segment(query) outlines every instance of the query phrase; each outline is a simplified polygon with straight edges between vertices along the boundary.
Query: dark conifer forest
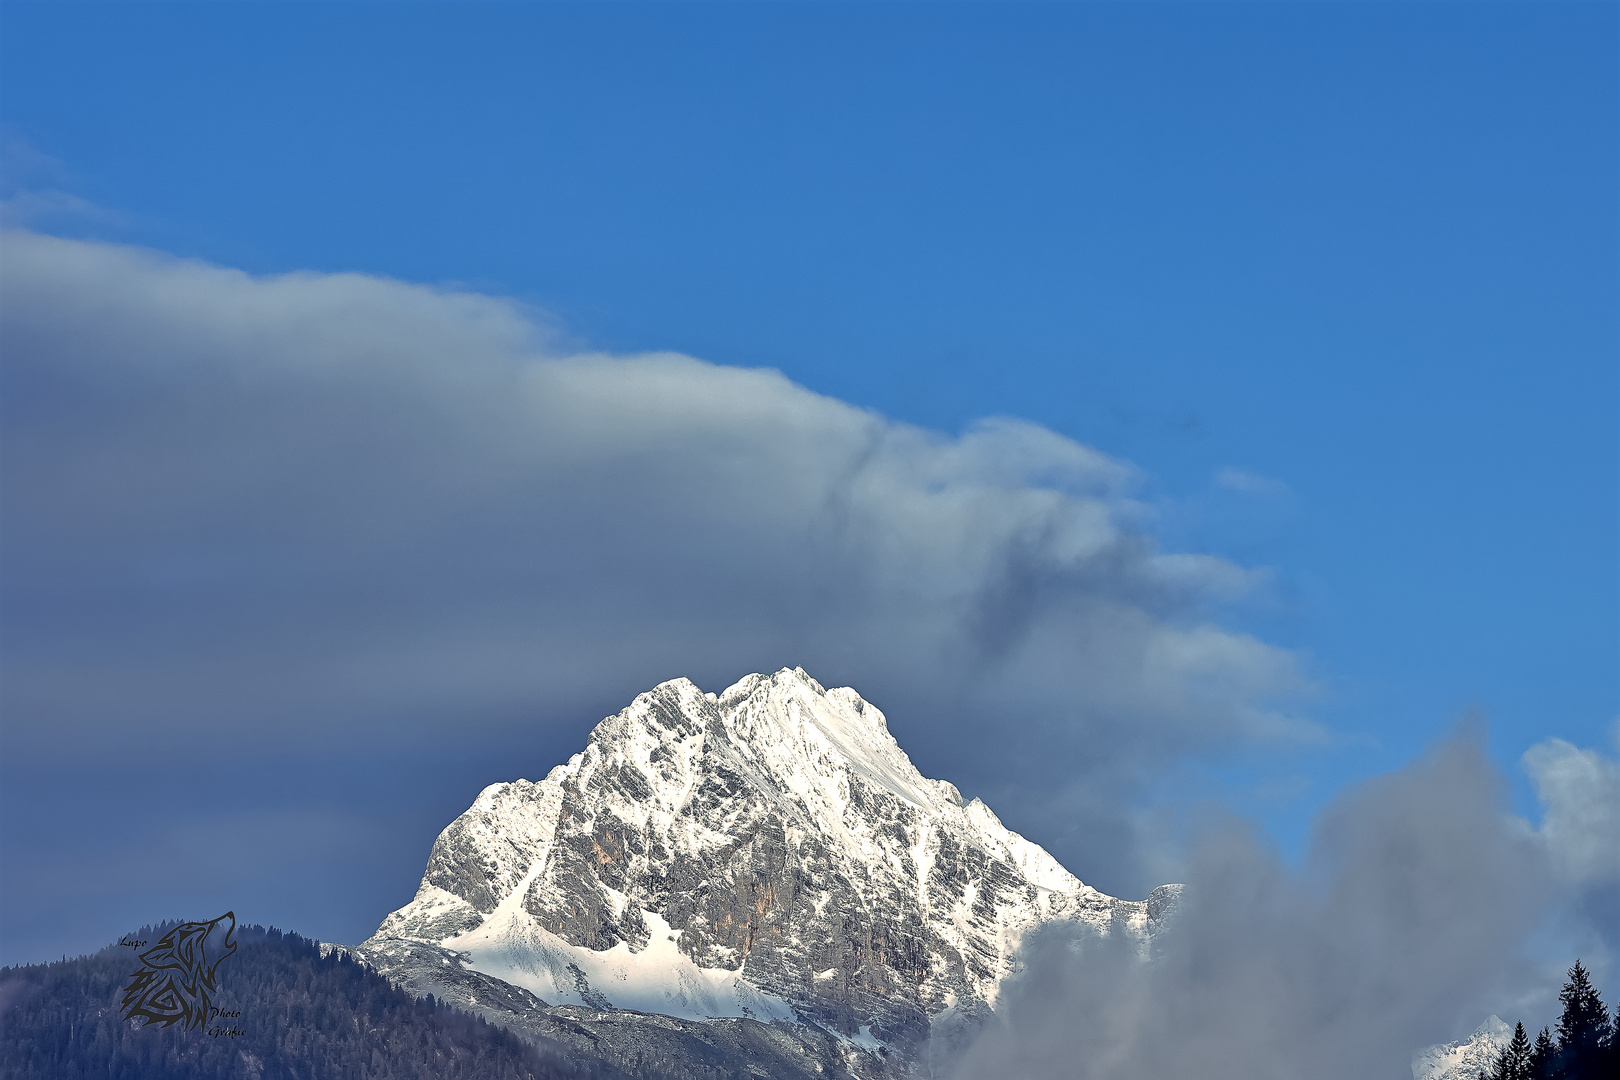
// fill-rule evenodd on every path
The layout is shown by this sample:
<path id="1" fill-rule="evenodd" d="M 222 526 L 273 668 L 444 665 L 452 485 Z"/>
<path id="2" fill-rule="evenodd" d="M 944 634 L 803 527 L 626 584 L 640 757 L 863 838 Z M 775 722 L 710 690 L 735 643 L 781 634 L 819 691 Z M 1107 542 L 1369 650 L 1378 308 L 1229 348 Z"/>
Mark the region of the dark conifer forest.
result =
<path id="1" fill-rule="evenodd" d="M 572 1064 L 474 1016 L 428 999 L 418 1000 L 339 952 L 323 957 L 316 942 L 271 928 L 241 927 L 236 952 L 221 967 L 220 990 L 211 1004 L 223 1014 L 201 1028 L 189 1030 L 119 1020 L 119 999 L 136 963 L 129 949 L 110 947 L 96 954 L 54 963 L 0 969 L 0 1075 L 10 1080 L 324 1080 L 462 1080 L 616 1080 L 617 1075 L 593 1065 Z M 147 927 L 135 936 L 154 941 L 167 927 Z"/>
<path id="2" fill-rule="evenodd" d="M 1491 1073 L 1480 1072 L 1478 1080 L 1620 1080 L 1620 1007 L 1611 1019 L 1599 993 L 1581 962 L 1577 959 L 1559 996 L 1563 1009 L 1554 1032 L 1544 1027 L 1532 1041 L 1519 1021 L 1509 1046 L 1499 1053 Z"/>

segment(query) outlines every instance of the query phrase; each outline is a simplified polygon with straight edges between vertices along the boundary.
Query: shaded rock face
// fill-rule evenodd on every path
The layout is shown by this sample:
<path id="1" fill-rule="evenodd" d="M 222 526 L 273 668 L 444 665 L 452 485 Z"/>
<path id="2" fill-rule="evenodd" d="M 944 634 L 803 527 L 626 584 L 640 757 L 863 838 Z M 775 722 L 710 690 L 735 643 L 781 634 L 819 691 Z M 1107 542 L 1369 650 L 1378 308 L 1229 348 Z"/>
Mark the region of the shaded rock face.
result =
<path id="1" fill-rule="evenodd" d="M 923 778 L 889 735 L 883 714 L 848 688 L 827 690 L 800 669 L 748 677 L 716 696 L 683 679 L 660 685 L 596 727 L 585 750 L 537 783 L 520 780 L 490 787 L 437 839 L 416 899 L 386 919 L 364 951 L 381 956 L 387 941 L 401 939 L 444 947 L 475 970 L 519 986 L 554 1004 L 635 1009 L 698 1020 L 724 1016 L 809 1023 L 855 1046 L 917 1061 L 931 1036 L 972 1023 L 993 1005 L 1025 933 L 1054 919 L 1079 921 L 1146 942 L 1158 920 L 1175 908 L 1175 886 L 1159 890 L 1146 902 L 1118 901 L 1080 883 L 1043 850 L 1009 831 L 977 799 L 965 805 L 952 784 Z"/>

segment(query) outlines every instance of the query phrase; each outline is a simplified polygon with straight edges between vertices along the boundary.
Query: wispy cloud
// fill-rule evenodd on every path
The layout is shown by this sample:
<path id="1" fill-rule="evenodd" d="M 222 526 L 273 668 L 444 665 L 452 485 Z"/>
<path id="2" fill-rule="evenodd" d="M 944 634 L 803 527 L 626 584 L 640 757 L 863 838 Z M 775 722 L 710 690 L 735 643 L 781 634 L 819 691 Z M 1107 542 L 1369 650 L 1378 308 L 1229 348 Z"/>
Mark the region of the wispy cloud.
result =
<path id="1" fill-rule="evenodd" d="M 58 159 L 39 150 L 15 132 L 0 133 L 0 228 L 56 228 L 76 224 L 118 225 L 125 223 L 123 216 L 72 192 L 72 177 L 65 164 Z"/>
<path id="2" fill-rule="evenodd" d="M 1222 467 L 1215 475 L 1215 482 L 1217 486 L 1245 495 L 1270 498 L 1276 498 L 1289 495 L 1289 487 L 1280 480 L 1254 474 L 1234 467 Z"/>

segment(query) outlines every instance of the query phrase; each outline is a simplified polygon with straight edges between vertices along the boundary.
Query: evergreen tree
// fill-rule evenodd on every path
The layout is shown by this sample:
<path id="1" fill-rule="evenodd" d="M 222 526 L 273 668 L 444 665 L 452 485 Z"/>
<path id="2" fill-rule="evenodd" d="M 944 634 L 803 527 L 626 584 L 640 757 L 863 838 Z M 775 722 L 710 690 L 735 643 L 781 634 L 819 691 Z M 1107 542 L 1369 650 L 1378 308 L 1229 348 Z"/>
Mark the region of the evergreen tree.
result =
<path id="1" fill-rule="evenodd" d="M 1608 1080 L 1604 1075 L 1608 1045 L 1611 1041 L 1611 1028 L 1607 1010 L 1582 963 L 1577 960 L 1559 997 L 1564 1009 L 1558 1022 L 1558 1045 L 1557 1066 L 1554 1075 L 1562 1080 Z"/>
<path id="2" fill-rule="evenodd" d="M 1617 1004 L 1614 1019 L 1606 1025 L 1607 1030 L 1601 1043 L 1598 1058 L 1598 1076 L 1605 1080 L 1620 1080 L 1620 1005 Z"/>
<path id="3" fill-rule="evenodd" d="M 1582 963 L 1576 960 L 1575 967 L 1570 968 L 1570 979 L 1558 993 L 1558 999 L 1563 1005 L 1563 1014 L 1558 1017 L 1558 1060 L 1572 1080 L 1586 1080 L 1586 1075 L 1597 1067 L 1597 1056 L 1609 1038 L 1609 1011 Z"/>
<path id="4" fill-rule="evenodd" d="M 1534 1051 L 1530 1040 L 1520 1021 L 1508 1046 L 1499 1052 L 1488 1080 L 1534 1080 L 1535 1075 L 1532 1064 Z"/>
<path id="5" fill-rule="evenodd" d="M 1560 1049 L 1595 1045 L 1607 1034 L 1608 1020 L 1607 1011 L 1583 964 L 1578 959 L 1568 974 L 1568 979 L 1558 998 L 1564 1008 L 1558 1023 Z"/>
<path id="6" fill-rule="evenodd" d="M 1535 1041 L 1530 1054 L 1530 1080 L 1552 1080 L 1556 1054 L 1556 1047 L 1551 1038 L 1548 1028 L 1543 1027 Z"/>
<path id="7" fill-rule="evenodd" d="M 1503 1053 L 1503 1071 L 1502 1080 L 1532 1080 L 1532 1046 L 1521 1020 L 1516 1026 L 1515 1031 L 1509 1046 Z"/>

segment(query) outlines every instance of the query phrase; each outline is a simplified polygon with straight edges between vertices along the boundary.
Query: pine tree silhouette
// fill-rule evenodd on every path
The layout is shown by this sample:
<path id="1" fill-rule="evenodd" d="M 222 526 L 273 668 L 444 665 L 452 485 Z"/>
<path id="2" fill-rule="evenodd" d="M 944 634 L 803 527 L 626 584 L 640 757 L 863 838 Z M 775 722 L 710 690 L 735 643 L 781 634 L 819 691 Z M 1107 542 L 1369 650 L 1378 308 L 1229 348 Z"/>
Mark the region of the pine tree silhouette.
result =
<path id="1" fill-rule="evenodd" d="M 1479 1073 L 1486 1080 L 1535 1080 L 1532 1063 L 1534 1050 L 1523 1025 L 1519 1021 L 1509 1045 L 1498 1053 L 1490 1074 Z"/>
<path id="2" fill-rule="evenodd" d="M 1607 1031 L 1601 1040 L 1598 1055 L 1597 1075 L 1604 1080 L 1620 1080 L 1620 1004 L 1617 1004 L 1614 1019 L 1607 1024 Z"/>
<path id="3" fill-rule="evenodd" d="M 1499 1052 L 1489 1080 L 1532 1080 L 1532 1045 L 1521 1021 L 1519 1022 L 1508 1047 Z"/>
<path id="4" fill-rule="evenodd" d="M 1555 1080 L 1612 1080 L 1612 1070 L 1606 1067 L 1612 1045 L 1612 1029 L 1607 1010 L 1582 963 L 1578 959 L 1568 974 L 1568 980 L 1558 996 L 1564 1007 L 1557 1025 L 1558 1051 L 1554 1074 Z"/>
<path id="5" fill-rule="evenodd" d="M 1556 1046 L 1551 1038 L 1548 1028 L 1543 1027 L 1537 1037 L 1531 1051 L 1530 1064 L 1530 1077 L 1534 1080 L 1552 1080 L 1556 1054 Z"/>

